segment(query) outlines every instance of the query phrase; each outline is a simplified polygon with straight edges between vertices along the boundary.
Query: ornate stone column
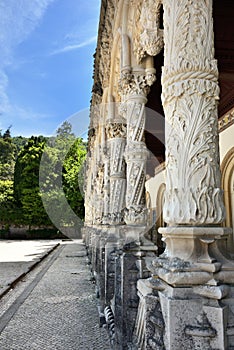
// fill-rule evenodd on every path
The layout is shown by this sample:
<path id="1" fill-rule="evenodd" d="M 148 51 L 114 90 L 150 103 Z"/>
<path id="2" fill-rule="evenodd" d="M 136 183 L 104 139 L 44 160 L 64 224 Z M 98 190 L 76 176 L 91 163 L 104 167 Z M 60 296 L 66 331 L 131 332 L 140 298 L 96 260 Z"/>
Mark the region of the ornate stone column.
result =
<path id="1" fill-rule="evenodd" d="M 162 96 L 166 119 L 167 178 L 165 198 L 164 219 L 170 225 L 179 224 L 198 225 L 217 224 L 222 222 L 224 217 L 224 209 L 220 184 L 220 173 L 218 139 L 217 106 L 219 98 L 218 75 L 217 63 L 214 57 L 214 50 L 212 12 L 212 1 L 203 1 L 193 2 L 186 0 L 180 1 L 176 0 L 170 1 L 164 0 L 164 21 L 165 59 L 162 76 L 163 91 Z"/>
<path id="2" fill-rule="evenodd" d="M 103 217 L 102 222 L 104 225 L 109 223 L 109 219 L 110 201 L 110 187 L 109 174 L 110 166 L 109 153 L 107 149 L 105 150 L 104 159 L 104 184 L 103 188 L 104 196 L 103 194 L 104 201 L 104 205 Z"/>
<path id="3" fill-rule="evenodd" d="M 110 195 L 109 218 L 109 224 L 118 225 L 123 223 L 123 211 L 125 204 L 126 177 L 125 170 L 124 152 L 126 141 L 126 123 L 122 120 L 116 120 L 108 123 L 106 130 L 107 135 L 108 139 L 108 143 L 110 162 L 110 172 L 109 176 L 110 182 Z"/>
<path id="4" fill-rule="evenodd" d="M 225 260 L 218 253 L 217 241 L 226 238 L 227 230 L 216 226 L 224 220 L 224 208 L 220 183 L 217 104 L 219 99 L 218 74 L 217 63 L 214 57 L 213 25 L 212 16 L 212 0 L 193 2 L 187 0 L 164 0 L 164 27 L 165 57 L 162 75 L 162 84 L 163 88 L 162 97 L 166 120 L 166 169 L 167 173 L 164 212 L 164 219 L 170 226 L 159 230 L 163 235 L 167 245 L 167 249 L 164 256 L 168 258 L 180 258 L 196 265 L 199 270 L 210 273 L 206 276 L 199 273 L 196 278 L 191 276 L 189 283 L 194 284 L 205 282 L 212 278 L 212 273 L 220 271 L 222 264 Z M 177 284 L 183 283 L 178 276 Z"/>
<path id="5" fill-rule="evenodd" d="M 126 109 L 127 129 L 127 143 L 125 153 L 125 158 L 127 165 L 127 177 L 126 200 L 126 204 L 125 223 L 131 225 L 145 225 L 147 221 L 147 212 L 145 202 L 145 187 L 145 169 L 148 152 L 146 147 L 144 138 L 145 120 L 145 105 L 147 101 L 147 96 L 150 87 L 155 80 L 155 72 L 154 68 L 142 69 L 144 68 L 135 68 L 131 70 L 127 69 L 123 69 L 120 84 L 121 91 L 124 91 L 124 101 Z"/>
<path id="6" fill-rule="evenodd" d="M 158 229 L 166 243 L 166 250 L 160 257 L 153 260 L 150 268 L 153 273 L 153 278 L 143 283 L 147 288 L 147 282 L 152 290 L 150 293 L 155 295 L 153 308 L 159 300 L 163 326 L 162 347 L 167 350 L 178 349 L 200 349 L 202 345 L 207 349 L 227 349 L 232 345 L 233 319 L 233 298 L 234 264 L 225 257 L 225 243 L 229 230 L 219 226 L 224 217 L 224 208 L 220 183 L 217 104 L 219 99 L 218 74 L 217 63 L 214 57 L 213 25 L 212 16 L 212 0 L 164 0 L 164 28 L 165 56 L 162 77 L 162 98 L 166 121 L 166 187 L 164 213 L 164 220 L 168 223 L 168 227 Z M 157 320 L 153 321 L 155 328 L 155 340 L 158 336 Z M 143 293 L 145 288 L 141 287 Z"/>

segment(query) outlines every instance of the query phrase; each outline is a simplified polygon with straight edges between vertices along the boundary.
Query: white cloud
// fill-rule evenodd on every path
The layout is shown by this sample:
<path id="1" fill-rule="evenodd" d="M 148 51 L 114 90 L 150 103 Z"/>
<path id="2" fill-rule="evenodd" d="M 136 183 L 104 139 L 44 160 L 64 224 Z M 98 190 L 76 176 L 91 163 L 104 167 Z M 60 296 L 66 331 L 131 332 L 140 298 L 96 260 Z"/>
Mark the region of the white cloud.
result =
<path id="1" fill-rule="evenodd" d="M 74 44 L 70 44 L 63 47 L 52 52 L 50 55 L 55 55 L 70 51 L 76 50 L 82 48 L 91 44 L 97 41 L 97 36 L 92 36 L 94 37 L 89 38 L 86 40 L 80 43 Z"/>
<path id="2" fill-rule="evenodd" d="M 0 0 L 0 50 L 1 54 L 0 69 L 0 113 L 9 112 L 11 108 L 9 99 L 7 94 L 8 78 L 5 72 L 6 65 L 12 64 L 12 55 L 15 47 L 25 40 L 30 34 L 39 24 L 47 8 L 54 0 L 4 0 Z"/>
<path id="3" fill-rule="evenodd" d="M 30 34 L 37 26 L 42 18 L 49 4 L 53 2 L 54 0 L 11 0 L 1 0 L 0 5 L 0 44 L 1 54 L 3 54 L 4 64 L 8 63 L 11 57 L 12 49 L 26 39 Z"/>

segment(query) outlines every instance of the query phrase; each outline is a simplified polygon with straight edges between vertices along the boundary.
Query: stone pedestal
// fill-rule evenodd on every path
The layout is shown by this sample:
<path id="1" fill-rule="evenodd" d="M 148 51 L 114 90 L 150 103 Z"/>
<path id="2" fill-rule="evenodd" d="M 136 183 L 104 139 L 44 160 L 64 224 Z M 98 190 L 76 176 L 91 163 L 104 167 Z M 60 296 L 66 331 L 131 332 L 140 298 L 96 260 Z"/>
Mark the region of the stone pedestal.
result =
<path id="1" fill-rule="evenodd" d="M 162 233 L 163 239 L 166 243 L 166 249 L 164 253 L 152 262 L 151 270 L 153 274 L 158 276 L 166 282 L 175 286 L 195 285 L 204 284 L 215 285 L 218 283 L 234 283 L 234 263 L 225 256 L 227 239 L 232 230 L 221 227 L 177 227 L 159 228 L 159 232 Z"/>
<path id="2" fill-rule="evenodd" d="M 192 287 L 173 287 L 157 278 L 150 278 L 152 279 L 138 281 L 138 293 L 140 300 L 134 337 L 135 341 L 134 348 L 139 349 L 166 349 L 170 350 L 179 349 L 188 349 L 225 350 L 233 348 L 233 333 L 234 329 L 233 316 L 233 306 L 230 310 L 227 306 L 234 302 L 233 296 L 234 288 L 220 285 L 219 289 L 226 289 L 225 296 L 218 295 L 213 289 L 201 292 L 200 286 Z"/>
<path id="3" fill-rule="evenodd" d="M 113 305 L 113 309 L 115 320 L 116 329 L 115 334 L 116 335 L 115 342 L 115 349 L 129 349 L 130 344 L 132 344 L 133 334 L 138 307 L 139 299 L 137 293 L 137 282 L 139 278 L 145 278 L 149 277 L 149 271 L 146 266 L 145 261 L 146 258 L 151 259 L 155 256 L 157 249 L 152 242 L 148 241 L 144 238 L 144 234 L 147 230 L 147 228 L 142 226 L 126 226 L 122 228 L 121 235 L 122 244 L 120 250 L 116 253 L 115 268 L 115 292 Z"/>

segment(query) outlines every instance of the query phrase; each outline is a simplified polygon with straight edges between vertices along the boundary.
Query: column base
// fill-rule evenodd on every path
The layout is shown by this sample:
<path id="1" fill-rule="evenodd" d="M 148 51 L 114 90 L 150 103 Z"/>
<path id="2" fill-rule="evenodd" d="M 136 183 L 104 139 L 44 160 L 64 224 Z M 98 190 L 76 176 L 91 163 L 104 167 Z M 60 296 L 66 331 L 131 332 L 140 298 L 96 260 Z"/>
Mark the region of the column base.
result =
<path id="1" fill-rule="evenodd" d="M 135 348 L 146 349 L 160 349 L 165 350 L 184 349 L 191 349 L 198 350 L 202 349 L 211 350 L 217 349 L 222 350 L 232 349 L 234 337 L 234 286 L 230 287 L 228 294 L 221 302 L 212 298 L 204 297 L 198 294 L 196 289 L 189 287 L 181 288 L 173 287 L 157 278 L 153 278 L 145 280 L 139 280 L 137 285 L 138 289 L 138 294 L 140 299 L 136 324 L 134 334 L 134 344 Z"/>
<path id="2" fill-rule="evenodd" d="M 158 276 L 167 283 L 174 286 L 184 286 L 205 284 L 210 285 L 216 285 L 222 283 L 226 283 L 230 284 L 234 283 L 234 262 L 224 255 L 226 242 L 229 234 L 231 233 L 230 229 L 219 227 L 177 227 L 160 228 L 159 231 L 162 235 L 163 239 L 166 243 L 166 250 L 162 255 L 150 262 L 148 267 L 154 276 Z"/>

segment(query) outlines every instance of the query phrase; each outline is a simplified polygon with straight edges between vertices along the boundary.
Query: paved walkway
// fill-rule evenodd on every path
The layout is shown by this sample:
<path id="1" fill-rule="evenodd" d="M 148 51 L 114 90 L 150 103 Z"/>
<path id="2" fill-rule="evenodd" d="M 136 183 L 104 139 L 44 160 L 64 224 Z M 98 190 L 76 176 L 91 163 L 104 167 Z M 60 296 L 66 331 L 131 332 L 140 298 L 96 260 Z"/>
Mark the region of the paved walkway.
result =
<path id="1" fill-rule="evenodd" d="M 84 246 L 81 241 L 75 241 L 71 242 L 64 242 L 57 248 L 34 269 L 26 275 L 24 279 L 16 285 L 12 292 L 6 294 L 0 301 L 0 350 L 110 350 L 108 337 L 105 329 L 99 328 L 98 321 L 98 315 L 94 290 L 95 288 L 91 281 L 91 276 Z"/>

